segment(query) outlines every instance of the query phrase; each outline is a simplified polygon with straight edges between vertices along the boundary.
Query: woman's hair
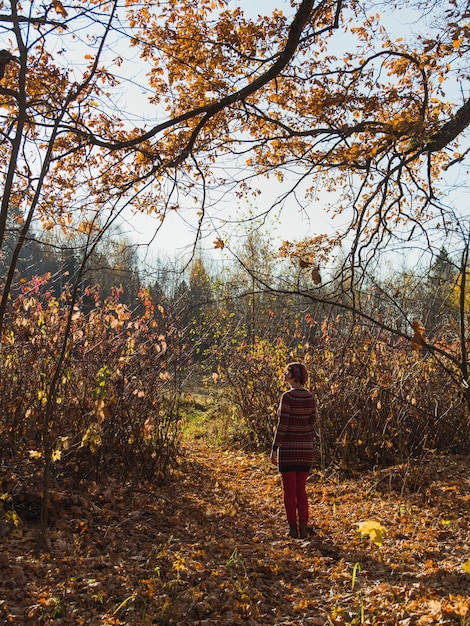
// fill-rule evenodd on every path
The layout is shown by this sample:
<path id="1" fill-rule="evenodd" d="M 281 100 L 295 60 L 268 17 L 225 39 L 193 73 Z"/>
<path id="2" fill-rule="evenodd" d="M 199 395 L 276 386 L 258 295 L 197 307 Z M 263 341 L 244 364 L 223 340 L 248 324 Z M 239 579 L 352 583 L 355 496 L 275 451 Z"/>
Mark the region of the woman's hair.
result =
<path id="1" fill-rule="evenodd" d="M 307 369 L 303 363 L 297 362 L 292 362 L 287 365 L 287 368 L 296 382 L 303 385 L 307 382 L 308 378 L 308 373 Z"/>

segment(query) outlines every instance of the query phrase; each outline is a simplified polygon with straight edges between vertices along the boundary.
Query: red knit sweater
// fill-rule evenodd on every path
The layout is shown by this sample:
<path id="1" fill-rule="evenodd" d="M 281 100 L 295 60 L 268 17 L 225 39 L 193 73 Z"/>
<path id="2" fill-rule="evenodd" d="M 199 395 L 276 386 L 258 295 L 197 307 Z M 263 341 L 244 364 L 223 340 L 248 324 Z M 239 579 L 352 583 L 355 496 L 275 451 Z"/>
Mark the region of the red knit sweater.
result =
<path id="1" fill-rule="evenodd" d="M 278 422 L 275 432 L 272 449 L 278 451 L 278 463 L 280 471 L 305 471 L 310 469 L 314 458 L 314 427 L 316 415 L 316 401 L 314 395 L 305 389 L 291 389 L 282 395 L 277 412 Z"/>

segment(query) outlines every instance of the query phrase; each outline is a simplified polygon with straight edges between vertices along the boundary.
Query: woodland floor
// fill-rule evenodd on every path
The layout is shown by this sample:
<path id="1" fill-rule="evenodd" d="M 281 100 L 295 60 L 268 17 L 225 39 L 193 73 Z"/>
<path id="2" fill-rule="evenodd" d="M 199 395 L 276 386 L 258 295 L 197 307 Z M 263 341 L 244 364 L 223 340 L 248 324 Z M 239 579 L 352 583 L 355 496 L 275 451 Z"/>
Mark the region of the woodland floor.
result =
<path id="1" fill-rule="evenodd" d="M 38 559 L 33 557 L 38 525 L 27 521 L 0 539 L 0 624 L 36 625 L 173 624 L 184 625 L 245 624 L 339 626 L 349 624 L 395 625 L 422 624 L 470 625 L 470 576 L 461 567 L 470 558 L 470 482 L 467 458 L 432 457 L 415 468 L 396 467 L 351 478 L 312 475 L 308 484 L 313 535 L 305 541 L 286 538 L 279 476 L 264 456 L 208 448 L 202 441 L 187 441 L 181 466 L 166 486 L 135 486 L 116 483 L 93 485 L 72 497 L 58 490 L 53 493 L 53 514 L 49 551 Z M 374 519 L 388 528 L 382 548 L 357 532 L 357 522 Z"/>

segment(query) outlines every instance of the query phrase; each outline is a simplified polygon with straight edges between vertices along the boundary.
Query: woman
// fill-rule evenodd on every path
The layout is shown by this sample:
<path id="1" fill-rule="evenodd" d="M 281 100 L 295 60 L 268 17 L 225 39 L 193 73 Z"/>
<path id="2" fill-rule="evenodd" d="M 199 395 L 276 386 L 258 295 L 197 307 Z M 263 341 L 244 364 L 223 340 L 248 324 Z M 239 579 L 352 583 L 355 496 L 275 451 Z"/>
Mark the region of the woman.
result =
<path id="1" fill-rule="evenodd" d="M 295 362 L 287 365 L 284 379 L 291 388 L 282 395 L 277 413 L 278 421 L 272 446 L 271 459 L 272 463 L 278 466 L 282 479 L 285 511 L 289 528 L 289 536 L 304 538 L 308 537 L 308 499 L 306 491 L 306 482 L 314 457 L 314 428 L 316 413 L 316 401 L 314 395 L 303 387 L 309 377 L 306 367 L 301 363 Z"/>

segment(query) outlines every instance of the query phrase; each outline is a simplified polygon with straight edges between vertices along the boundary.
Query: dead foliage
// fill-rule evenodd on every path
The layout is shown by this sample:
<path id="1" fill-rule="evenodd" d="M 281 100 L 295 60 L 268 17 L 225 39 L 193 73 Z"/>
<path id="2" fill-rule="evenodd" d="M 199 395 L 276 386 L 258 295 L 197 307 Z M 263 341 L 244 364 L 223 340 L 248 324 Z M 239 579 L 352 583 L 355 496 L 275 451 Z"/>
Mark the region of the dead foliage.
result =
<path id="1" fill-rule="evenodd" d="M 470 579 L 462 567 L 470 556 L 468 504 L 470 497 L 467 457 L 431 457 L 422 468 L 396 467 L 346 478 L 334 473 L 326 476 L 313 473 L 309 481 L 312 533 L 307 541 L 286 538 L 279 476 L 263 455 L 208 448 L 202 441 L 185 443 L 183 459 L 169 481 L 163 485 L 108 480 L 105 484 L 83 483 L 72 495 L 58 483 L 51 499 L 52 524 L 48 553 L 38 559 L 32 558 L 38 525 L 34 515 L 35 497 L 28 501 L 27 490 L 35 489 L 35 476 L 28 477 L 28 484 L 20 484 L 18 472 L 3 470 L 3 520 L 1 528 L 0 582 L 3 592 L 0 604 L 0 620 L 5 624 L 118 625 L 176 624 L 181 625 L 249 624 L 338 626 L 361 623 L 379 625 L 470 624 L 468 591 Z M 381 547 L 357 531 L 359 522 L 374 520 L 386 528 Z M 409 490 L 405 473 L 423 478 Z"/>

